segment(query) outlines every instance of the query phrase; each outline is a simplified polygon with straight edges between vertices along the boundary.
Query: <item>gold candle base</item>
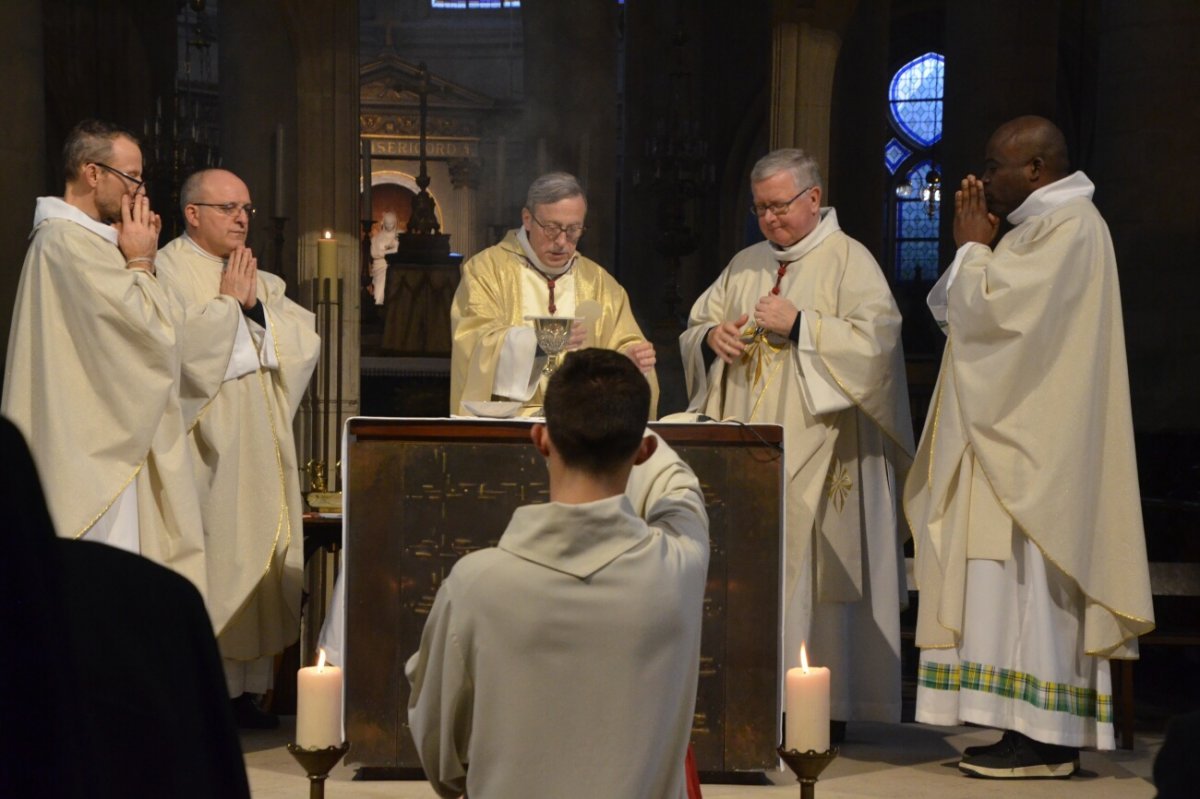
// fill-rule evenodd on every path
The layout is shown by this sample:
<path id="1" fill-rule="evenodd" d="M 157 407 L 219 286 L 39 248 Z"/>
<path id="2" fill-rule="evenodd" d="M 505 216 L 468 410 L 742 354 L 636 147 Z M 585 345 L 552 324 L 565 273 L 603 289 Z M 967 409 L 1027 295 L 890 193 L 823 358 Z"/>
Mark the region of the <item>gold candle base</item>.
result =
<path id="1" fill-rule="evenodd" d="M 310 782 L 309 799 L 324 799 L 324 783 L 330 771 L 344 756 L 350 748 L 349 742 L 343 741 L 340 745 L 323 748 L 303 748 L 294 743 L 289 743 L 286 748 L 305 770 Z"/>
<path id="2" fill-rule="evenodd" d="M 818 753 L 814 750 L 808 750 L 803 753 L 793 749 L 787 751 L 781 746 L 776 751 L 796 776 L 801 786 L 801 799 L 815 799 L 815 785 L 819 775 L 837 756 L 839 751 L 837 747 L 832 747 L 827 751 Z"/>

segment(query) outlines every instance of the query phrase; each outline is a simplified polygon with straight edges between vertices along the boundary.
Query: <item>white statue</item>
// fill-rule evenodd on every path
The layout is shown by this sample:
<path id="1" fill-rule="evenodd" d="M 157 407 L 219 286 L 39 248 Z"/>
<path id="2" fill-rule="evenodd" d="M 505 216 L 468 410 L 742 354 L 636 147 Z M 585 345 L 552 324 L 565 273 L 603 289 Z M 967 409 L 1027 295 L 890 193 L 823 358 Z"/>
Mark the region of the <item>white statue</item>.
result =
<path id="1" fill-rule="evenodd" d="M 372 282 L 369 291 L 373 296 L 376 305 L 383 305 L 387 268 L 386 255 L 398 251 L 398 239 L 397 218 L 394 212 L 389 211 L 384 213 L 379 231 L 374 234 L 371 239 L 370 252 L 372 260 L 370 270 Z"/>

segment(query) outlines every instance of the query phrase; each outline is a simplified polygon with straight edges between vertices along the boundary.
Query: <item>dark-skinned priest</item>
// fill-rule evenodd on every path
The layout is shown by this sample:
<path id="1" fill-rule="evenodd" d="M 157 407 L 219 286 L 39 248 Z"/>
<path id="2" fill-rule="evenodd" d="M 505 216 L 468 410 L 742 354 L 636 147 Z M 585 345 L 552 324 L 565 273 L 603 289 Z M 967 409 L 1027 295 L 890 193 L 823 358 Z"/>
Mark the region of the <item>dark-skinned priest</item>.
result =
<path id="1" fill-rule="evenodd" d="M 1154 628 L 1135 456 L 1117 266 L 1108 228 L 1091 199 L 1095 188 L 1084 172 L 1069 172 L 1066 139 L 1052 121 L 1027 115 L 1000 126 L 988 141 L 983 177 L 968 175 L 955 195 L 955 259 L 929 295 L 929 306 L 947 336 L 939 377 L 913 468 L 905 488 L 905 506 L 917 542 L 915 571 L 920 595 L 916 644 L 921 648 L 916 719 L 935 724 L 977 723 L 1005 730 L 999 742 L 966 750 L 958 768 L 973 776 L 996 778 L 1068 777 L 1079 768 L 1079 747 L 1114 748 L 1110 659 L 1137 657 L 1137 636 Z M 993 247 L 1003 217 L 1013 226 Z"/>

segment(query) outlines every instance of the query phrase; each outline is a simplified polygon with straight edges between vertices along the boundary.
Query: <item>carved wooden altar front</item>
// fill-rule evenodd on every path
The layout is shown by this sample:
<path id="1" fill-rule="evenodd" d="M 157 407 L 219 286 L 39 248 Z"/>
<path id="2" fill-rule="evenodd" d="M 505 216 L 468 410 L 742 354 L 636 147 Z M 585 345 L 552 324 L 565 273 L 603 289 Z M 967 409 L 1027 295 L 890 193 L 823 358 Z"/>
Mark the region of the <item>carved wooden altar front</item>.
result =
<path id="1" fill-rule="evenodd" d="M 408 685 L 403 672 L 405 661 L 415 650 L 439 584 L 459 557 L 478 548 L 494 545 L 517 506 L 548 500 L 546 466 L 529 441 L 529 422 L 419 419 L 353 419 L 348 422 L 346 453 L 346 734 L 352 745 L 347 761 L 375 775 L 420 766 L 407 724 Z M 726 771 L 776 769 L 779 732 L 778 686 L 783 462 L 780 427 L 714 424 L 657 424 L 652 427 L 689 463 L 701 481 L 710 520 L 711 557 L 704 606 L 698 689 L 692 739 L 699 770 Z"/>

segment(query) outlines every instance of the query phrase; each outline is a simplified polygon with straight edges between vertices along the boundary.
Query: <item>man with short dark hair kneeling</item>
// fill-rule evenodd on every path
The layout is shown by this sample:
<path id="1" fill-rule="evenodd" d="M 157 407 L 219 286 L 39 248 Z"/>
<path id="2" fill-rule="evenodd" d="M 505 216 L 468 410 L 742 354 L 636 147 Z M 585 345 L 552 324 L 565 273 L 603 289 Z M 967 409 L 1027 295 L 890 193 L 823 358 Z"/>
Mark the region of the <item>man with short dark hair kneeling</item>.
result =
<path id="1" fill-rule="evenodd" d="M 588 349 L 569 354 L 548 385 L 545 401 L 546 423 L 532 426 L 531 437 L 548 466 L 550 502 L 518 508 L 496 546 L 462 557 L 440 587 L 417 651 L 405 668 L 412 687 L 408 719 L 425 772 L 436 791 L 445 797 L 572 797 L 672 799 L 686 795 L 684 761 L 694 712 L 703 597 L 709 556 L 708 521 L 698 480 L 672 449 L 647 429 L 649 384 L 629 359 L 613 350 Z"/>

